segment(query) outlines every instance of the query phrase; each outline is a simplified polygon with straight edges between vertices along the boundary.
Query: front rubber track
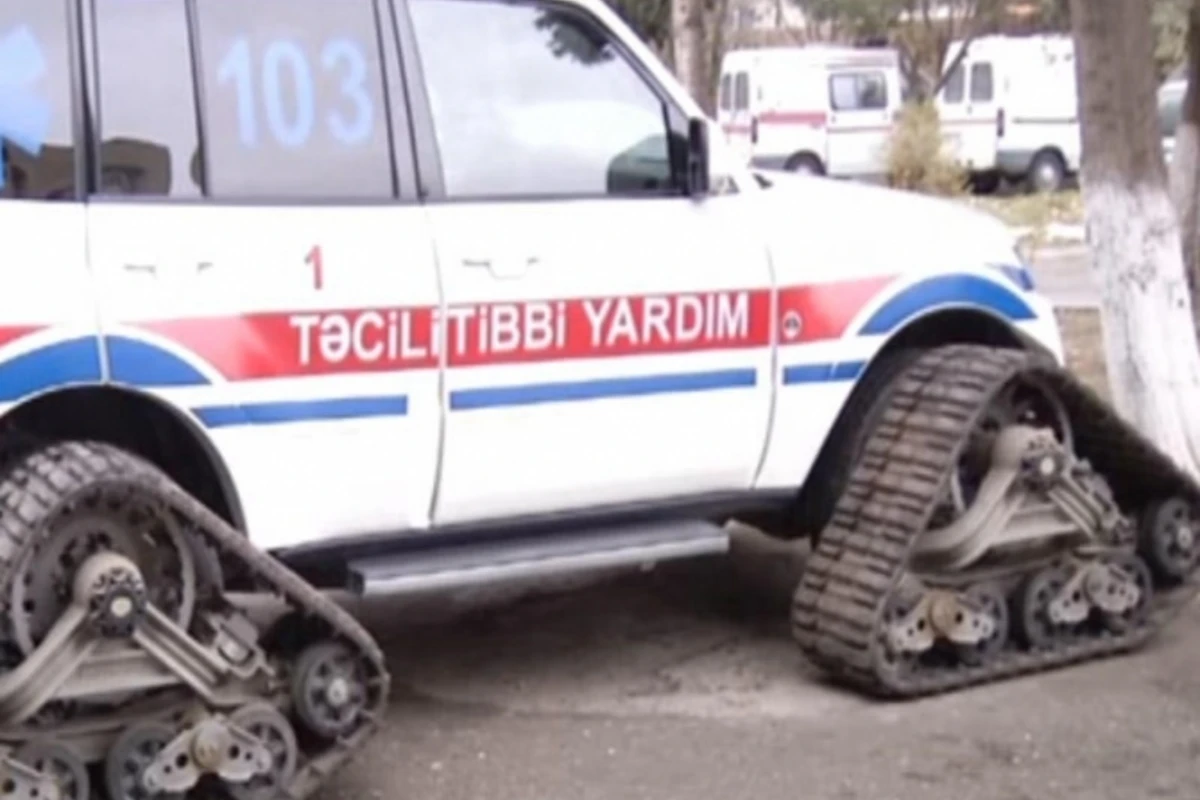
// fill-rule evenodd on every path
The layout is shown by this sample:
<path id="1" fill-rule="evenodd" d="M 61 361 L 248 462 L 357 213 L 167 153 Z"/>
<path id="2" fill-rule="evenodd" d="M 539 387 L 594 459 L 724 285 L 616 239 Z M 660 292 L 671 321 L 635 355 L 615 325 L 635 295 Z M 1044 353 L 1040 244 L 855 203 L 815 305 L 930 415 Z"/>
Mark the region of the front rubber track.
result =
<path id="1" fill-rule="evenodd" d="M 283 795 L 296 800 L 309 796 L 379 728 L 391 685 L 382 653 L 370 634 L 349 614 L 279 562 L 254 548 L 243 535 L 191 496 L 151 463 L 110 445 L 92 442 L 61 442 L 39 448 L 10 464 L 0 484 L 0 598 L 6 598 L 16 567 L 37 536 L 46 534 L 45 524 L 76 497 L 99 490 L 111 495 L 152 494 L 161 499 L 192 533 L 226 557 L 242 564 L 260 590 L 273 593 L 289 604 L 292 611 L 323 623 L 323 635 L 341 640 L 359 654 L 368 674 L 368 703 L 357 730 L 303 759 Z M 53 736 L 53 726 L 43 732 Z"/>
<path id="2" fill-rule="evenodd" d="M 902 676 L 886 668 L 878 643 L 885 608 L 905 569 L 915 539 L 928 528 L 934 508 L 975 426 L 993 398 L 1010 380 L 1022 375 L 1040 378 L 1060 394 L 1075 430 L 1077 453 L 1111 484 L 1117 503 L 1133 519 L 1152 500 L 1178 495 L 1200 506 L 1200 486 L 1141 434 L 1118 417 L 1095 392 L 1048 358 L 1023 351 L 975 345 L 952 345 L 928 351 L 898 375 L 884 409 L 805 569 L 792 603 L 792 632 L 805 655 L 839 681 L 871 695 L 899 698 L 927 695 L 1055 668 L 1140 647 L 1197 593 L 1195 575 L 1173 586 L 1156 586 L 1155 602 L 1144 623 L 1119 636 L 1107 635 L 1046 652 L 1006 652 L 980 666 L 960 666 Z"/>

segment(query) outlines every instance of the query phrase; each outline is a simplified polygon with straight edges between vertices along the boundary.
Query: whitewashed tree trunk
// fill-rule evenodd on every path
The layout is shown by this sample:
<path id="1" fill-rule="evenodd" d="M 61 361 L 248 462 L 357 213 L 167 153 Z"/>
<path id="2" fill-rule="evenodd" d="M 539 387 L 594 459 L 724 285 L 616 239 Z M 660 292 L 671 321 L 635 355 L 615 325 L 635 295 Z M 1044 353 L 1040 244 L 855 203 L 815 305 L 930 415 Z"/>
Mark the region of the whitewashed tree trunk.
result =
<path id="1" fill-rule="evenodd" d="M 671 36 L 673 48 L 673 61 L 676 75 L 697 101 L 707 107 L 706 62 L 703 9 L 703 0 L 671 0 Z"/>
<path id="2" fill-rule="evenodd" d="M 1180 120 L 1176 131 L 1173 157 L 1170 168 L 1170 192 L 1180 220 L 1184 261 L 1191 293 L 1194 312 L 1200 309 L 1200 3 L 1192 2 L 1189 12 L 1187 43 L 1188 66 L 1187 71 L 1187 87 L 1182 105 Z"/>
<path id="3" fill-rule="evenodd" d="M 1082 174 L 1085 214 L 1092 265 L 1101 289 L 1105 346 L 1113 397 L 1118 410 L 1190 472 L 1200 478 L 1200 347 L 1193 332 L 1192 304 L 1185 275 L 1179 221 L 1169 193 L 1157 122 L 1149 0 L 1070 0 L 1080 82 L 1080 111 L 1084 153 Z"/>

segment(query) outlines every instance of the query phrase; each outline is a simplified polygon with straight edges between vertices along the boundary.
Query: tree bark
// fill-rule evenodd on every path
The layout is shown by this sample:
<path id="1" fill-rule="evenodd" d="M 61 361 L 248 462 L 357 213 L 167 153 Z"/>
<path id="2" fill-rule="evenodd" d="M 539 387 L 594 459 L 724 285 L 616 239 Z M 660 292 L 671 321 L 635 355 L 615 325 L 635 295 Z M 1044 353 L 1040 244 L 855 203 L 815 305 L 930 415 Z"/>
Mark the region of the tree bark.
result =
<path id="1" fill-rule="evenodd" d="M 1200 351 L 1192 325 L 1192 305 L 1184 269 L 1179 221 L 1169 193 L 1156 112 L 1150 0 L 1071 0 L 1072 24 L 1076 40 L 1083 152 L 1082 187 L 1092 267 L 1100 284 L 1105 347 L 1113 398 L 1118 411 L 1193 475 L 1200 477 Z"/>
<path id="2" fill-rule="evenodd" d="M 1200 3 L 1193 2 L 1189 10 L 1187 40 L 1187 86 L 1181 109 L 1181 115 L 1175 135 L 1175 143 L 1170 172 L 1170 192 L 1180 220 L 1184 261 L 1194 310 L 1200 314 L 1200 217 Z"/>
<path id="3" fill-rule="evenodd" d="M 676 75 L 700 105 L 710 112 L 712 103 L 707 88 L 703 4 L 703 0 L 671 0 L 671 32 L 673 48 L 673 59 Z"/>

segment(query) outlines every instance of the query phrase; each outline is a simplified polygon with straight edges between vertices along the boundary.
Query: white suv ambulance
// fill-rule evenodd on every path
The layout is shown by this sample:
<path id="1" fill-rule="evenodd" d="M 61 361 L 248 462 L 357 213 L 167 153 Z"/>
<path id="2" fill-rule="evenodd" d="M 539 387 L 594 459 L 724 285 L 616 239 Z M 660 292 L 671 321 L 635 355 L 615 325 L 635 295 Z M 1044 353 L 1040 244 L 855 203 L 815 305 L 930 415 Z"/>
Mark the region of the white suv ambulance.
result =
<path id="1" fill-rule="evenodd" d="M 876 680 L 907 693 L 946 688 L 940 676 L 905 684 L 887 660 L 862 662 L 879 625 L 894 626 L 886 653 L 915 657 L 947 642 L 964 649 L 950 681 L 990 679 L 1022 666 L 1024 656 L 966 668 L 1007 641 L 1004 602 L 967 567 L 1004 537 L 1107 536 L 1085 513 L 1109 497 L 1067 470 L 1057 491 L 1054 473 L 980 498 L 1033 505 L 996 515 L 975 506 L 954 465 L 987 408 L 1008 439 L 1044 449 L 1089 443 L 1076 421 L 1131 437 L 1061 369 L 1062 346 L 1050 303 L 1035 292 L 1008 230 L 994 219 L 946 202 L 817 177 L 749 173 L 664 67 L 601 0 L 6 0 L 0 7 L 0 219 L 6 279 L 0 301 L 0 640 L 9 670 L 0 681 L 0 744 L 25 747 L 34 715 L 56 747 L 0 759 L 26 797 L 41 789 L 38 763 L 72 776 L 83 800 L 89 764 L 103 762 L 110 798 L 182 793 L 211 772 L 244 799 L 261 778 L 305 797 L 377 726 L 387 694 L 386 663 L 366 632 L 322 593 L 329 588 L 388 594 L 724 551 L 729 518 L 751 518 L 775 536 L 816 536 L 820 547 L 798 592 L 794 626 L 805 652 L 863 684 Z M 937 588 L 937 632 L 883 615 L 912 541 L 925 559 L 918 576 Z M 290 616 L 258 627 L 237 609 L 250 592 L 290 603 Z M 1166 474 L 1145 448 L 1124 454 L 1122 481 Z M 957 509 L 958 526 L 924 540 L 936 494 Z M 1040 667 L 1081 658 L 1066 638 L 1060 656 L 1039 655 Z M 87 661 L 97 635 L 107 640 L 102 663 Z M 212 742 L 241 742 L 232 762 Z M 1142 595 L 1121 589 L 1118 612 Z"/>

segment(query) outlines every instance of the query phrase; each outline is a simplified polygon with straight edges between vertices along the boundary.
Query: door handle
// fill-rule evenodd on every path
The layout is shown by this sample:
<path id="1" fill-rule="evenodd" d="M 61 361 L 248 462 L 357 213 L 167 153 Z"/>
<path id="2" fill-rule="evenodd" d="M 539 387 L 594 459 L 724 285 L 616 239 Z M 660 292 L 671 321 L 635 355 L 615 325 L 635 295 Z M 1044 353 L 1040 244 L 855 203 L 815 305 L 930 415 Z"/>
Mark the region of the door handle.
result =
<path id="1" fill-rule="evenodd" d="M 527 272 L 528 268 L 539 263 L 539 259 L 535 255 L 522 258 L 518 257 L 494 259 L 472 259 L 464 258 L 462 262 L 463 266 L 471 268 L 485 268 L 497 279 L 511 279 L 521 277 Z"/>
<path id="2" fill-rule="evenodd" d="M 158 271 L 157 265 L 153 264 L 139 263 L 127 263 L 123 265 L 124 271 L 132 273 L 142 273 L 157 277 Z"/>

